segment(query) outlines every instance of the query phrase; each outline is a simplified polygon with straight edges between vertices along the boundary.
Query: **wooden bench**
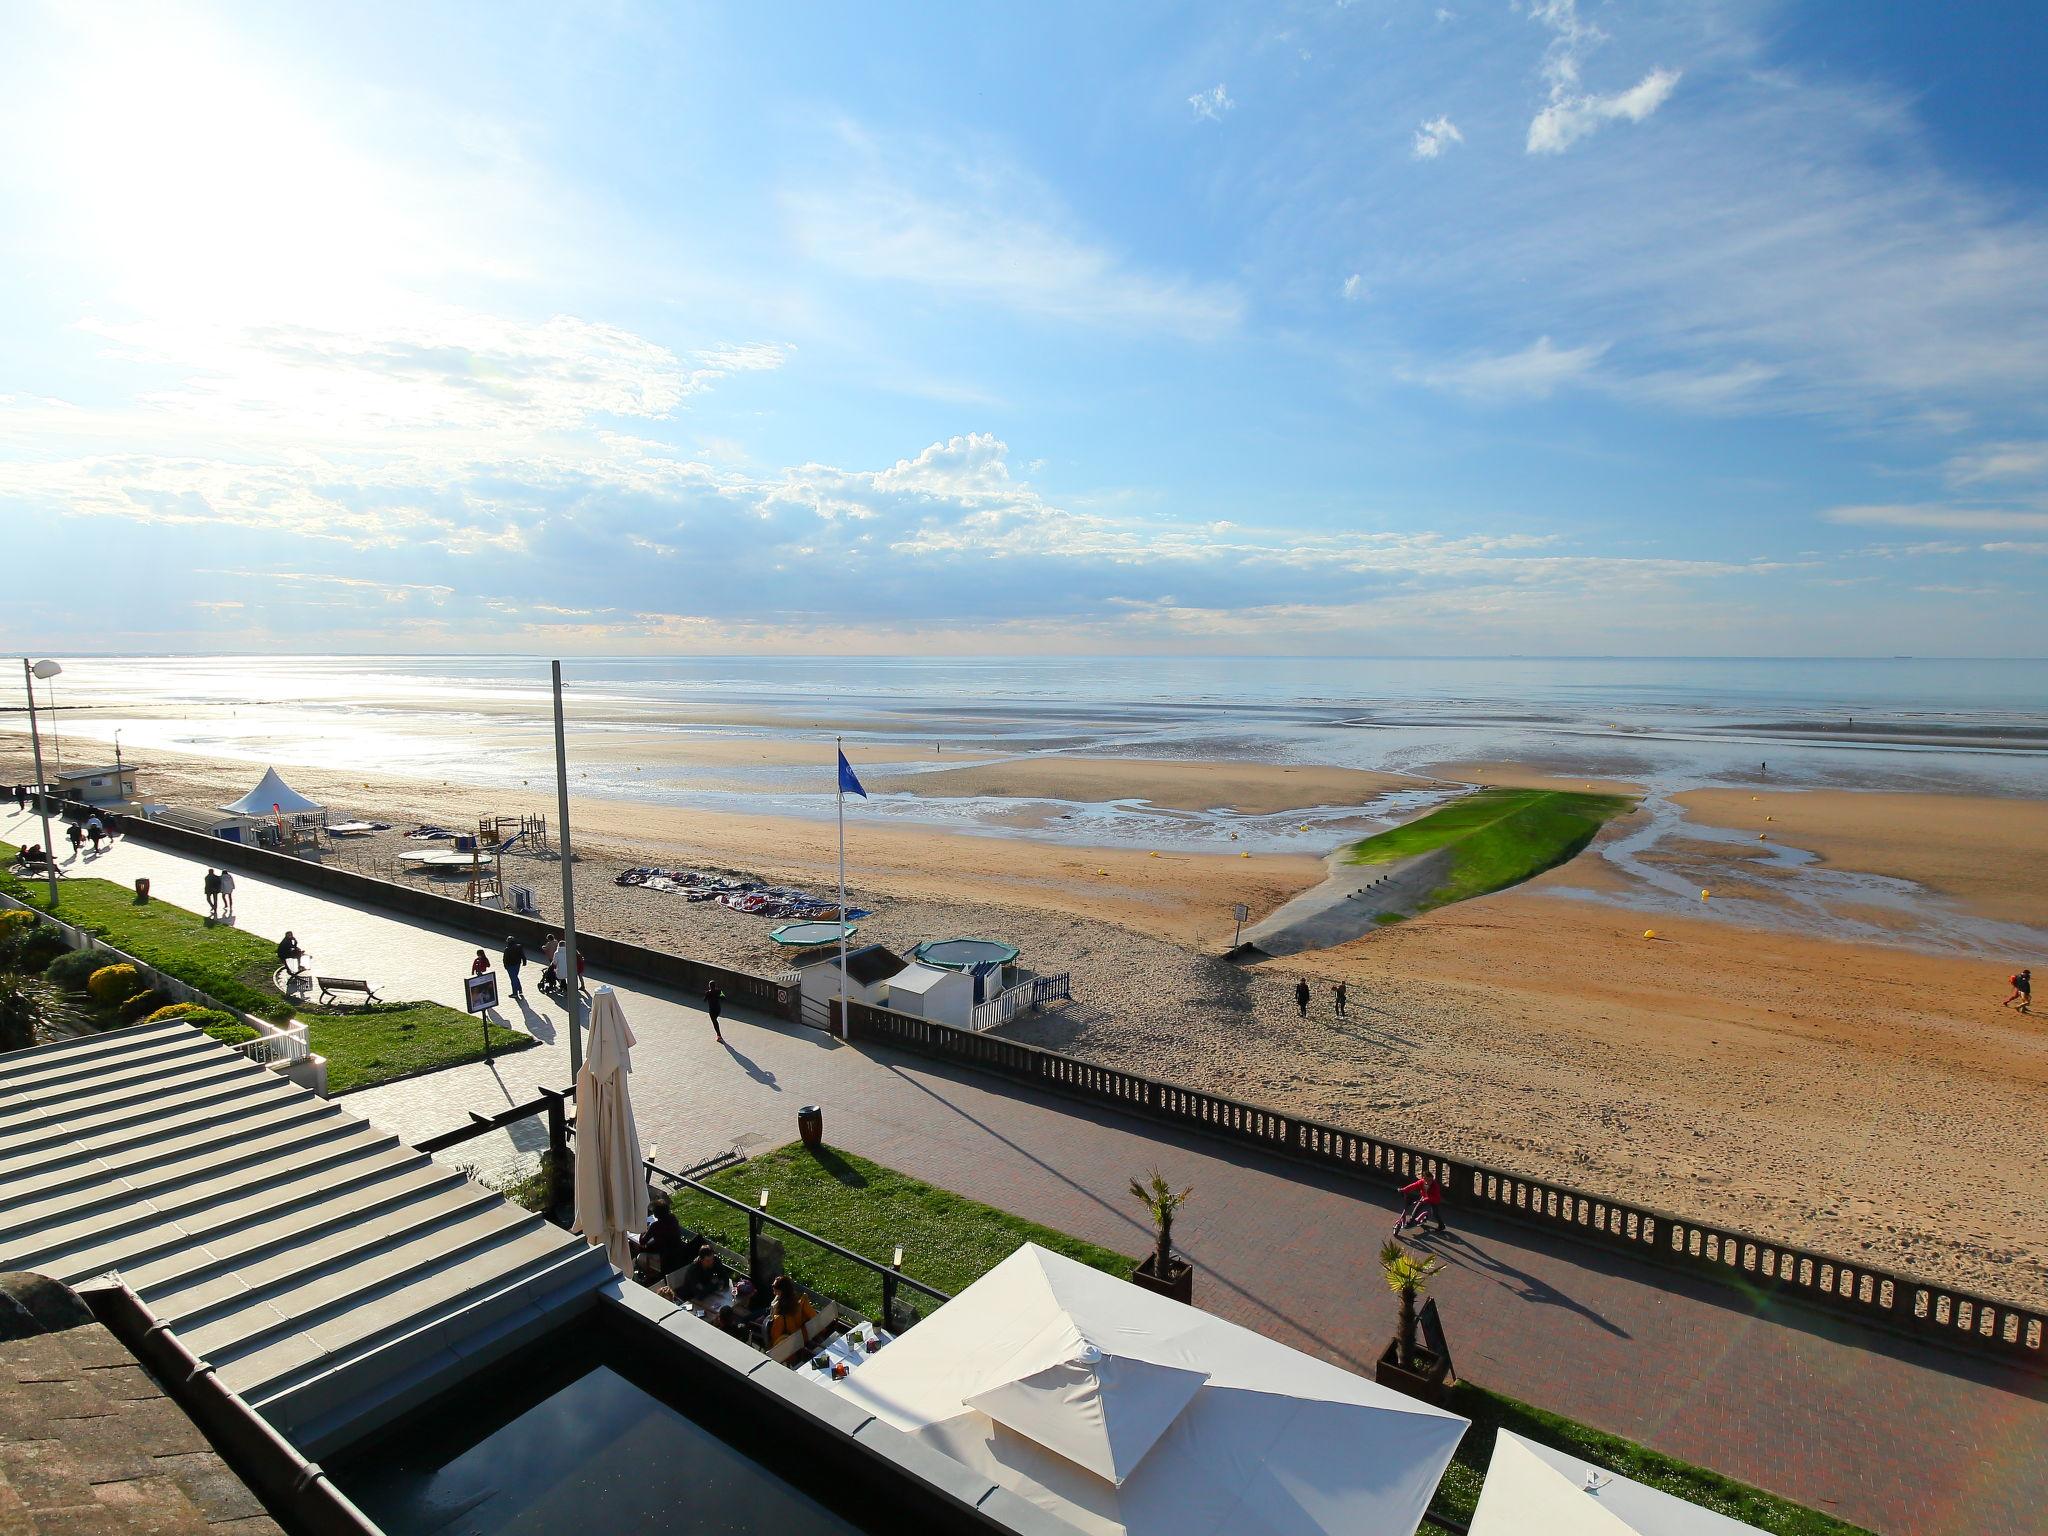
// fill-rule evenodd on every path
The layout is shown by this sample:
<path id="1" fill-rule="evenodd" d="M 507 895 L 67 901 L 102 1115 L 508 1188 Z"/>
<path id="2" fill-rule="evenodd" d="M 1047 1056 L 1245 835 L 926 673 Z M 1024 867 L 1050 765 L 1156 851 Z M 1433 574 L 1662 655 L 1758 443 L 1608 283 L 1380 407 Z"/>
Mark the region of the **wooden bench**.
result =
<path id="1" fill-rule="evenodd" d="M 332 1006 L 339 1003 L 343 994 L 356 994 L 364 1004 L 383 1001 L 366 981 L 360 979 L 320 976 L 315 978 L 319 993 L 318 1000 L 322 1005 Z"/>

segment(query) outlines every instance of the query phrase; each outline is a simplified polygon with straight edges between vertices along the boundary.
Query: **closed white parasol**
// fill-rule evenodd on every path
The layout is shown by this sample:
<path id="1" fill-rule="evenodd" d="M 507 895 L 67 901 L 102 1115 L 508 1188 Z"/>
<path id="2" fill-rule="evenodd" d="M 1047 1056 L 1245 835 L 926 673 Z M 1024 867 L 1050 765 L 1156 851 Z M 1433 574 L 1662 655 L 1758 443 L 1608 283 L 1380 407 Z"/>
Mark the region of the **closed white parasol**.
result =
<path id="1" fill-rule="evenodd" d="M 606 1248 L 615 1267 L 629 1274 L 633 1265 L 627 1235 L 642 1230 L 648 1214 L 646 1177 L 629 1088 L 630 1050 L 636 1041 L 612 988 L 600 987 L 592 1000 L 587 1051 L 576 1081 L 575 1229 L 594 1245 Z"/>

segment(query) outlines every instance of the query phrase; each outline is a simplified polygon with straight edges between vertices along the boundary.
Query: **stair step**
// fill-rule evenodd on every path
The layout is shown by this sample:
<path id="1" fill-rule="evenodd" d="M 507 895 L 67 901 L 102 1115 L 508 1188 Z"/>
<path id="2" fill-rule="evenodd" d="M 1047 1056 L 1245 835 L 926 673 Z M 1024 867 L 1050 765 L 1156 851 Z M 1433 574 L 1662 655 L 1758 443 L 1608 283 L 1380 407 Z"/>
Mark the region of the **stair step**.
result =
<path id="1" fill-rule="evenodd" d="M 125 1273 L 145 1270 L 153 1261 L 182 1254 L 216 1233 L 230 1233 L 322 1201 L 333 1194 L 384 1181 L 429 1161 L 375 1133 L 322 1143 L 306 1154 L 280 1159 L 261 1184 L 252 1184 L 242 1171 L 192 1185 L 176 1198 L 160 1197 L 152 1211 L 124 1223 L 108 1221 L 104 1214 L 65 1223 L 35 1234 L 39 1247 L 9 1258 L 72 1284 L 118 1265 Z"/>
<path id="2" fill-rule="evenodd" d="M 521 1240 L 554 1248 L 556 1233 L 540 1238 L 541 1219 L 500 1205 L 457 1226 L 378 1246 L 338 1266 L 289 1272 L 263 1291 L 252 1291 L 178 1326 L 180 1336 L 194 1353 L 221 1367 L 265 1348 L 275 1337 L 314 1333 L 328 1347 L 326 1335 L 371 1325 L 369 1315 L 430 1304 L 434 1289 L 456 1271 L 488 1275 L 495 1267 L 511 1267 Z"/>
<path id="3" fill-rule="evenodd" d="M 494 1227 L 505 1221 L 501 1197 L 461 1179 L 452 1186 L 386 1187 L 384 1199 L 345 1213 L 336 1212 L 320 1226 L 146 1287 L 127 1277 L 158 1318 L 187 1334 L 213 1316 L 247 1306 L 319 1273 L 337 1274 L 417 1244 L 430 1244 L 443 1233 L 451 1243 L 469 1230 L 468 1224 L 487 1216 Z"/>

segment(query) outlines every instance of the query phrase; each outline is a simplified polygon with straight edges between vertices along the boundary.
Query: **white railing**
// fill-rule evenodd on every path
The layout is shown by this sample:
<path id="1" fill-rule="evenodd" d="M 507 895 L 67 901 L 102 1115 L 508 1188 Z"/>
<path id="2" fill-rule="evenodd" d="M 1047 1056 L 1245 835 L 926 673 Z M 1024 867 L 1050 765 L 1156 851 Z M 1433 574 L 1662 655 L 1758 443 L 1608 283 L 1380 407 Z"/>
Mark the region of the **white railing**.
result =
<path id="1" fill-rule="evenodd" d="M 1009 989 L 995 997 L 973 1007 L 969 1027 L 978 1033 L 1007 1022 L 1025 1005 L 1031 994 L 1029 982 Z"/>
<path id="2" fill-rule="evenodd" d="M 255 1039 L 239 1043 L 234 1048 L 248 1059 L 259 1064 L 294 1064 L 305 1061 L 311 1054 L 304 1023 L 295 1022 L 288 1027 L 261 1034 Z"/>

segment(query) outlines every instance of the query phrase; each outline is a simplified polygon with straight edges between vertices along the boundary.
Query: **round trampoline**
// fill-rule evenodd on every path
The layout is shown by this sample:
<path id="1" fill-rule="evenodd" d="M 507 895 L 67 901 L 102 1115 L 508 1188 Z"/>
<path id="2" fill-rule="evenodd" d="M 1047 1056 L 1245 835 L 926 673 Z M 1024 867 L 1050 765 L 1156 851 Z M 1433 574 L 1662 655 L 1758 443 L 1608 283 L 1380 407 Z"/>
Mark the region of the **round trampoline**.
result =
<path id="1" fill-rule="evenodd" d="M 954 938 L 940 941 L 926 941 L 916 946 L 912 953 L 919 962 L 935 967 L 961 971 L 968 971 L 985 964 L 1007 964 L 1018 958 L 1020 952 L 1017 947 L 997 941 L 975 938 Z"/>
<path id="2" fill-rule="evenodd" d="M 794 947 L 807 947 L 838 943 L 843 930 L 846 937 L 851 938 L 858 930 L 858 923 L 841 924 L 835 921 L 800 921 L 782 924 L 771 931 L 770 938 L 777 943 Z"/>

